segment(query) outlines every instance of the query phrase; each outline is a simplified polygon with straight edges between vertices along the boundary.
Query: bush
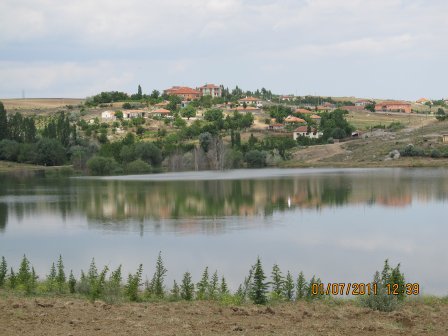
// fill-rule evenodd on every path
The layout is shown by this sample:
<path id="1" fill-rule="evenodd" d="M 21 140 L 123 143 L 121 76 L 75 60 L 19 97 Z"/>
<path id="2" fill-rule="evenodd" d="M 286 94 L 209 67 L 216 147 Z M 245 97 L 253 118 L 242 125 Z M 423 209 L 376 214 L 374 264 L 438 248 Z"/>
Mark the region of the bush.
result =
<path id="1" fill-rule="evenodd" d="M 93 157 L 87 161 L 87 166 L 90 172 L 90 174 L 95 175 L 107 175 L 111 174 L 116 171 L 117 167 L 117 163 L 116 162 L 113 158 L 109 157 L 93 156 L 95 157 Z"/>
<path id="2" fill-rule="evenodd" d="M 250 168 L 260 168 L 266 166 L 266 153 L 263 151 L 256 150 L 252 150 L 248 152 L 247 152 L 245 156 L 245 161 L 247 162 L 247 166 Z"/>
<path id="3" fill-rule="evenodd" d="M 414 145 L 410 144 L 400 151 L 400 155 L 403 156 L 413 157 L 418 156 L 425 156 L 425 154 L 423 150 L 415 147 Z"/>
<path id="4" fill-rule="evenodd" d="M 387 129 L 391 131 L 397 131 L 401 129 L 405 128 L 405 125 L 401 124 L 403 123 L 397 122 L 392 122 L 391 124 L 387 126 Z"/>
<path id="5" fill-rule="evenodd" d="M 433 158 L 439 158 L 443 155 L 442 154 L 439 150 L 435 149 L 433 151 L 432 149 L 430 156 Z"/>
<path id="6" fill-rule="evenodd" d="M 131 162 L 127 165 L 126 164 L 125 172 L 129 174 L 138 174 L 147 173 L 151 172 L 151 166 L 145 162 L 140 159 L 138 159 Z"/>
<path id="7" fill-rule="evenodd" d="M 0 141 L 0 159 L 3 160 L 13 161 L 17 161 L 19 154 L 20 150 L 20 146 L 18 142 L 11 140 L 10 140 L 5 139 Z"/>
<path id="8" fill-rule="evenodd" d="M 64 163 L 66 159 L 66 153 L 64 148 L 58 140 L 54 139 L 43 138 L 37 142 L 36 151 L 36 163 L 42 165 L 49 166 L 60 165 Z"/>

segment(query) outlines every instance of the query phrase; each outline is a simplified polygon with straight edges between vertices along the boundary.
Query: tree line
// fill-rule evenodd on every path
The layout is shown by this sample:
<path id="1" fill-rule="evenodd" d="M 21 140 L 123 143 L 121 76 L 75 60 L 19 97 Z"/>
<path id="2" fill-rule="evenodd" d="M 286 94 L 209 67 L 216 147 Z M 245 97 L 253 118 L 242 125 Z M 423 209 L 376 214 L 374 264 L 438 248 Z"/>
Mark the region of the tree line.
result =
<path id="1" fill-rule="evenodd" d="M 262 305 L 282 301 L 289 302 L 305 300 L 312 301 L 331 296 L 316 291 L 312 287 L 322 285 L 320 278 L 314 276 L 308 281 L 301 271 L 296 279 L 289 270 L 284 274 L 278 265 L 274 263 L 269 280 L 263 268 L 262 263 L 259 257 L 250 269 L 248 274 L 235 292 L 231 291 L 224 276 L 219 276 L 217 271 L 212 273 L 207 266 L 202 273 L 199 281 L 195 283 L 190 272 L 185 272 L 179 283 L 175 280 L 169 289 L 165 279 L 168 271 L 159 252 L 151 280 L 143 281 L 143 264 L 140 264 L 135 273 L 129 273 L 126 282 L 123 277 L 121 264 L 112 272 L 107 265 L 99 270 L 93 258 L 86 273 L 82 270 L 79 278 L 75 277 L 72 270 L 67 274 L 61 255 L 55 263 L 53 262 L 46 277 L 40 280 L 34 268 L 26 256 L 24 255 L 17 271 L 8 265 L 6 260 L 3 256 L 0 263 L 0 288 L 8 289 L 29 295 L 44 294 L 80 294 L 93 301 L 101 299 L 109 303 L 114 303 L 126 301 L 180 301 L 204 300 L 217 301 L 228 304 L 252 303 Z M 405 281 L 404 275 L 400 270 L 400 263 L 393 269 L 386 260 L 382 272 L 376 272 L 372 283 L 378 287 L 377 292 L 364 295 L 360 301 L 362 305 L 376 310 L 389 311 L 396 309 L 401 302 L 406 298 Z M 394 294 L 388 293 L 386 288 L 392 285 L 397 289 Z"/>

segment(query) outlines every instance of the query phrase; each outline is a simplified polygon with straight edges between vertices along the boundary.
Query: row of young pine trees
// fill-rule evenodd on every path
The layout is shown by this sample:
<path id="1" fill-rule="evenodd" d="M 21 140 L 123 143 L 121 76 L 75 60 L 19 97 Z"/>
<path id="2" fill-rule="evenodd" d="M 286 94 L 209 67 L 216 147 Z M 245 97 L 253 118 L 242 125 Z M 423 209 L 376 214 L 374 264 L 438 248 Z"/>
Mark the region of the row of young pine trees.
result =
<path id="1" fill-rule="evenodd" d="M 183 300 L 216 300 L 226 303 L 235 303 L 252 302 L 256 304 L 266 304 L 271 301 L 285 301 L 322 299 L 324 295 L 312 295 L 312 285 L 321 283 L 320 279 L 313 276 L 308 282 L 301 271 L 295 281 L 289 270 L 285 277 L 277 264 L 273 266 L 270 280 L 268 282 L 259 257 L 251 268 L 248 275 L 235 293 L 231 294 L 224 276 L 219 278 L 217 270 L 211 275 L 207 266 L 204 270 L 200 281 L 195 284 L 190 273 L 186 271 L 179 285 L 174 279 L 173 285 L 169 291 L 166 287 L 165 280 L 167 272 L 162 259 L 161 253 L 159 253 L 152 279 L 143 283 L 143 267 L 141 263 L 136 272 L 128 275 L 126 283 L 123 283 L 122 270 L 121 265 L 108 276 L 109 269 L 106 265 L 100 272 L 93 258 L 87 273 L 81 271 L 80 279 L 76 279 L 71 270 L 67 278 L 62 256 L 59 256 L 58 262 L 52 264 L 50 271 L 45 280 L 40 281 L 34 269 L 25 254 L 16 273 L 11 266 L 8 273 L 8 264 L 3 256 L 0 265 L 0 287 L 29 294 L 53 293 L 58 294 L 79 294 L 87 297 L 92 301 L 101 299 L 109 303 L 119 302 L 125 300 L 133 301 L 164 300 L 174 301 Z M 396 274 L 401 275 L 400 281 L 404 282 L 404 277 L 399 271 L 399 265 L 394 269 L 390 268 L 386 259 L 385 267 L 383 271 L 383 281 L 386 276 L 388 280 Z"/>

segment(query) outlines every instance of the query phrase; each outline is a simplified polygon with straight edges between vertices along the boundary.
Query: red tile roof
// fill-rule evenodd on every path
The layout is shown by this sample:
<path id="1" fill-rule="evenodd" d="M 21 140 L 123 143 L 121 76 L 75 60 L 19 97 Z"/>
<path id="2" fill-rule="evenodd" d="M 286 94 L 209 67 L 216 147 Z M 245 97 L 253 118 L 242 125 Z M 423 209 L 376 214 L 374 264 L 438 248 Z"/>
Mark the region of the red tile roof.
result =
<path id="1" fill-rule="evenodd" d="M 212 89 L 219 89 L 220 87 L 216 85 L 212 84 L 207 84 L 205 85 L 200 87 L 200 89 L 207 89 L 205 88 Z"/>
<path id="2" fill-rule="evenodd" d="M 407 102 L 401 101 L 383 101 L 377 104 L 378 105 L 410 105 L 412 104 Z"/>
<path id="3" fill-rule="evenodd" d="M 195 94 L 199 95 L 200 93 L 199 91 L 188 87 L 184 87 L 174 86 L 172 88 L 168 89 L 165 90 L 166 93 L 171 94 Z"/>
<path id="4" fill-rule="evenodd" d="M 306 126 L 301 126 L 296 129 L 295 128 L 295 132 L 306 133 L 308 133 L 308 127 Z M 313 133 L 315 133 L 317 130 L 314 128 L 312 128 L 309 130 Z"/>
<path id="5" fill-rule="evenodd" d="M 315 113 L 306 109 L 301 108 L 297 108 L 295 112 L 297 113 L 306 114 L 312 114 Z"/>
<path id="6" fill-rule="evenodd" d="M 152 113 L 160 113 L 164 114 L 171 113 L 171 112 L 172 111 L 168 110 L 161 108 L 162 109 L 157 109 L 152 111 Z"/>
<path id="7" fill-rule="evenodd" d="M 306 120 L 293 116 L 289 115 L 291 116 L 288 116 L 285 120 L 285 122 L 304 123 L 305 121 Z"/>

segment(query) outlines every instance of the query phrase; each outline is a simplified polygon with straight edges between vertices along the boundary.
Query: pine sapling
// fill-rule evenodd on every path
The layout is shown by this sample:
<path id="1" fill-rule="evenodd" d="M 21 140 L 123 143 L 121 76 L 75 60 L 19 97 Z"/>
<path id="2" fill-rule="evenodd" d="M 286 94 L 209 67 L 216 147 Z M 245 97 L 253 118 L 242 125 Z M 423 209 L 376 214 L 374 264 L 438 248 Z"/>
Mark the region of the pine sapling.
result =
<path id="1" fill-rule="evenodd" d="M 138 295 L 139 289 L 141 285 L 142 277 L 143 266 L 141 263 L 136 273 L 134 275 L 130 274 L 129 273 L 127 285 L 125 287 L 125 293 L 127 297 L 128 297 L 130 301 L 138 301 L 139 297 Z"/>
<path id="2" fill-rule="evenodd" d="M 267 304 L 267 290 L 268 286 L 265 281 L 266 277 L 262 268 L 262 266 L 259 256 L 255 265 L 254 266 L 253 280 L 250 293 L 251 298 L 255 304 Z"/>
<path id="3" fill-rule="evenodd" d="M 7 278 L 7 264 L 6 260 L 4 256 L 2 256 L 2 260 L 0 266 L 0 288 L 4 286 Z"/>
<path id="4" fill-rule="evenodd" d="M 176 281 L 174 280 L 172 289 L 171 290 L 171 300 L 176 301 L 178 301 L 180 298 L 180 289 Z"/>
<path id="5" fill-rule="evenodd" d="M 196 285 L 197 290 L 196 293 L 197 293 L 197 297 L 199 300 L 203 300 L 207 299 L 207 291 L 209 284 L 209 280 L 208 267 L 206 267 L 202 275 L 201 281 L 197 283 L 197 287 Z"/>
<path id="6" fill-rule="evenodd" d="M 272 277 L 272 291 L 274 295 L 274 297 L 278 298 L 282 298 L 284 283 L 284 278 L 280 269 L 278 265 L 274 264 L 271 275 Z"/>
<path id="7" fill-rule="evenodd" d="M 212 277 L 208 287 L 208 291 L 207 295 L 209 299 L 214 300 L 217 298 L 218 294 L 219 279 L 217 271 L 215 271 Z"/>
<path id="8" fill-rule="evenodd" d="M 225 279 L 224 276 L 222 276 L 221 281 L 220 290 L 220 294 L 221 296 L 229 293 L 228 287 Z"/>
<path id="9" fill-rule="evenodd" d="M 9 277 L 9 286 L 11 289 L 15 289 L 17 286 L 17 281 L 18 283 L 17 277 L 12 267 L 11 266 Z"/>
<path id="10" fill-rule="evenodd" d="M 30 263 L 26 257 L 25 255 L 24 255 L 20 265 L 19 271 L 17 277 L 17 281 L 18 285 L 20 285 L 24 287 L 26 287 L 31 279 L 31 276 Z"/>
<path id="11" fill-rule="evenodd" d="M 194 297 L 194 285 L 191 278 L 191 274 L 188 272 L 186 272 L 183 277 L 180 290 L 182 300 L 192 301 Z"/>
<path id="12" fill-rule="evenodd" d="M 65 290 L 66 274 L 65 276 L 64 266 L 61 254 L 57 263 L 57 270 L 56 281 L 57 289 L 59 293 L 63 293 Z"/>
<path id="13" fill-rule="evenodd" d="M 57 274 L 56 272 L 56 268 L 54 263 L 52 263 L 52 264 L 49 275 L 47 277 L 47 288 L 49 292 L 53 292 L 56 281 Z"/>
<path id="14" fill-rule="evenodd" d="M 74 294 L 76 289 L 76 280 L 73 274 L 73 273 L 71 269 L 68 282 L 69 290 L 70 294 Z"/>
<path id="15" fill-rule="evenodd" d="M 294 287 L 295 287 L 293 278 L 290 272 L 288 270 L 287 274 L 286 279 L 284 282 L 283 291 L 283 295 L 288 301 L 292 301 L 294 297 Z"/>
<path id="16" fill-rule="evenodd" d="M 161 254 L 161 252 L 159 252 L 156 265 L 156 270 L 153 277 L 153 285 L 154 295 L 158 298 L 163 298 L 165 291 L 164 279 L 166 275 L 167 271 L 167 270 L 164 266 Z"/>
<path id="17" fill-rule="evenodd" d="M 305 278 L 303 272 L 300 272 L 297 280 L 296 289 L 296 300 L 302 300 L 306 298 L 307 296 L 308 291 L 307 288 L 307 283 Z"/>

